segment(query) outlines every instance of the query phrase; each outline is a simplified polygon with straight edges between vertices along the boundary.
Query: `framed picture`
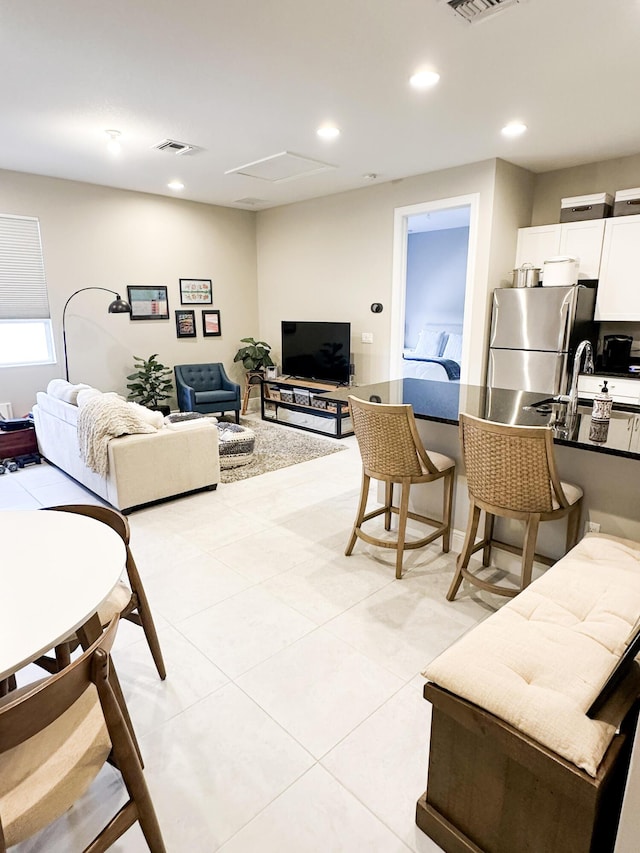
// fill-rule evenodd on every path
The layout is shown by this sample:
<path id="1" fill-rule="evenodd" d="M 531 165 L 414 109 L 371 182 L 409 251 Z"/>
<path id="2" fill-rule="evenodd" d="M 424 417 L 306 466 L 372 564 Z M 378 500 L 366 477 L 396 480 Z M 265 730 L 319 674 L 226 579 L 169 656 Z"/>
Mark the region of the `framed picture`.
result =
<path id="1" fill-rule="evenodd" d="M 128 300 L 132 310 L 130 316 L 131 320 L 169 320 L 169 315 L 167 286 L 127 286 Z"/>
<path id="2" fill-rule="evenodd" d="M 195 321 L 195 310 L 175 310 L 176 330 L 177 336 L 178 338 L 189 337 L 196 337 L 197 335 Z"/>
<path id="3" fill-rule="evenodd" d="M 181 304 L 212 304 L 213 300 L 212 295 L 212 281 L 204 279 L 179 279 Z"/>
<path id="4" fill-rule="evenodd" d="M 206 310 L 202 312 L 203 336 L 221 336 L 221 329 L 220 310 Z"/>
<path id="5" fill-rule="evenodd" d="M 278 373 L 278 366 L 267 366 L 265 369 L 265 378 L 268 380 L 273 380 L 277 379 Z"/>

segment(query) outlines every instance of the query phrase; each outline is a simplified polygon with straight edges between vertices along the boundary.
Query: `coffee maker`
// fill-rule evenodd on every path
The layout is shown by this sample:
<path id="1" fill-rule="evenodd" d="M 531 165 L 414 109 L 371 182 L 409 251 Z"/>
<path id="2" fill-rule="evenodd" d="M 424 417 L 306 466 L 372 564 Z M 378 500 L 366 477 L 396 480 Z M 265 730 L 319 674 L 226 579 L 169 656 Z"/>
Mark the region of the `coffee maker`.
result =
<path id="1" fill-rule="evenodd" d="M 626 335 L 605 335 L 603 339 L 602 368 L 605 372 L 618 373 L 628 373 L 630 364 L 630 356 L 633 337 Z"/>

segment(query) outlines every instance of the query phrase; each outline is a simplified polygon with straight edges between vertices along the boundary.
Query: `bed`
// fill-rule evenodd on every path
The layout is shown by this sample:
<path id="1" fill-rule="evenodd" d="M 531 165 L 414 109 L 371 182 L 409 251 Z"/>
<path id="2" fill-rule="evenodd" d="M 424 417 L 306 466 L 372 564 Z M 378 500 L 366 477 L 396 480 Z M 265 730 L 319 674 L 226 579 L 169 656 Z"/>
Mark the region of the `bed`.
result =
<path id="1" fill-rule="evenodd" d="M 408 378 L 416 378 L 440 381 L 460 381 L 460 367 L 462 348 L 462 324 L 425 324 L 419 334 L 415 348 L 407 348 L 403 350 L 403 377 Z"/>

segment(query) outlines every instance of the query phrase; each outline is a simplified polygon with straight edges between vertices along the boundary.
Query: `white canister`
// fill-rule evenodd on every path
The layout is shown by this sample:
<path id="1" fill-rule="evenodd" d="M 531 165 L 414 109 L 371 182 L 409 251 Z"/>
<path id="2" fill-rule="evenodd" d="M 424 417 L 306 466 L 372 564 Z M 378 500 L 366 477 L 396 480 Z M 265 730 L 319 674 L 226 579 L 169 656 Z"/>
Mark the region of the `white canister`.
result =
<path id="1" fill-rule="evenodd" d="M 560 256 L 544 260 L 542 282 L 543 286 L 573 286 L 577 284 L 578 280 L 578 276 L 579 262 L 576 258 L 564 256 Z"/>

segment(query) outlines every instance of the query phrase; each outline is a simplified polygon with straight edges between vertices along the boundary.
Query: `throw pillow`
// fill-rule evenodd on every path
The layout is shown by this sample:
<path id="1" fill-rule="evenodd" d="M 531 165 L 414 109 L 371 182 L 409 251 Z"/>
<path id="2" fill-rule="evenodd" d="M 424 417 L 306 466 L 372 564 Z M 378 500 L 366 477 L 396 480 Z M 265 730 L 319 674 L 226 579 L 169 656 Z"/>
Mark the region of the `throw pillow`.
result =
<path id="1" fill-rule="evenodd" d="M 48 383 L 46 391 L 49 395 L 58 399 L 62 399 L 62 395 L 70 383 L 63 379 L 53 379 Z"/>
<path id="2" fill-rule="evenodd" d="M 129 402 L 128 405 L 132 412 L 136 416 L 144 423 L 154 427 L 157 429 L 161 429 L 164 425 L 164 417 L 161 412 L 155 411 L 134 402 Z"/>
<path id="3" fill-rule="evenodd" d="M 88 387 L 80 390 L 77 395 L 77 400 L 76 402 L 79 409 L 86 404 L 92 397 L 98 396 L 102 394 L 102 392 L 92 387 Z"/>
<path id="4" fill-rule="evenodd" d="M 51 396 L 73 405 L 77 405 L 77 398 L 80 391 L 90 389 L 91 386 L 81 383 L 76 385 L 72 384 L 65 380 L 61 379 L 56 379 L 50 381 L 47 387 L 47 393 Z"/>
<path id="5" fill-rule="evenodd" d="M 443 352 L 443 358 L 449 359 L 459 363 L 461 362 L 462 352 L 462 335 L 458 334 L 452 334 L 450 333 Z"/>
<path id="6" fill-rule="evenodd" d="M 440 357 L 441 347 L 443 343 L 444 333 L 441 331 L 427 329 L 423 329 L 419 334 L 417 343 L 413 355 L 426 358 Z"/>

